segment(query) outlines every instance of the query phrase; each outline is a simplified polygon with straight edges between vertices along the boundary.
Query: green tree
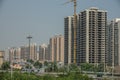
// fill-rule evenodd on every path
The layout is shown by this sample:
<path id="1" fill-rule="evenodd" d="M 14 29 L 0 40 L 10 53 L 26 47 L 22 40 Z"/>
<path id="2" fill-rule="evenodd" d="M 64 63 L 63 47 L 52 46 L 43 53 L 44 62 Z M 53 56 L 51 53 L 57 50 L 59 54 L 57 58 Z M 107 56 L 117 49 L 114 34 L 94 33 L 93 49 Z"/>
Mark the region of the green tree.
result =
<path id="1" fill-rule="evenodd" d="M 80 71 L 78 66 L 75 64 L 71 64 L 68 66 L 69 70 L 69 71 L 73 71 L 77 72 Z"/>
<path id="2" fill-rule="evenodd" d="M 0 73 L 0 80 L 92 80 L 94 79 L 88 77 L 87 75 L 83 75 L 75 72 L 72 72 L 66 75 L 61 76 L 57 76 L 57 77 L 53 75 L 48 74 L 44 76 L 39 76 L 34 74 L 30 74 L 30 75 L 27 73 L 13 72 L 13 76 L 12 79 L 11 78 L 11 74 L 8 72 L 6 72 L 2 73 L 4 72 Z"/>
<path id="3" fill-rule="evenodd" d="M 48 66 L 49 64 L 46 60 L 44 63 L 44 66 Z"/>
<path id="4" fill-rule="evenodd" d="M 57 63 L 55 61 L 53 64 L 53 69 L 56 73 L 58 70 Z"/>
<path id="5" fill-rule="evenodd" d="M 28 64 L 24 67 L 28 69 L 30 68 L 31 69 L 33 68 Z"/>
<path id="6" fill-rule="evenodd" d="M 35 67 L 37 68 L 41 68 L 42 67 L 42 63 L 41 63 L 38 61 L 37 60 L 34 64 Z"/>
<path id="7" fill-rule="evenodd" d="M 96 65 L 89 63 L 85 63 L 81 64 L 81 70 L 84 71 L 96 71 L 97 67 Z"/>
<path id="8" fill-rule="evenodd" d="M 35 62 L 31 59 L 28 59 L 27 62 L 30 62 L 32 64 Z"/>
<path id="9" fill-rule="evenodd" d="M 8 62 L 4 62 L 1 67 L 2 70 L 8 70 L 10 67 L 10 63 Z"/>
<path id="10" fill-rule="evenodd" d="M 97 71 L 99 72 L 103 72 L 104 70 L 104 65 L 105 64 L 101 63 L 97 65 L 99 66 L 98 67 Z"/>
<path id="11" fill-rule="evenodd" d="M 52 64 L 48 64 L 50 65 L 49 68 L 51 71 L 56 72 L 58 71 L 57 63 L 55 62 L 50 63 Z"/>
<path id="12" fill-rule="evenodd" d="M 45 75 L 43 78 L 43 80 L 55 80 L 55 77 L 50 75 Z"/>
<path id="13" fill-rule="evenodd" d="M 52 70 L 52 63 L 50 62 L 44 61 L 44 65 L 46 73 L 47 72 L 51 72 Z"/>
<path id="14" fill-rule="evenodd" d="M 68 74 L 69 75 L 65 77 L 65 80 L 93 80 L 93 79 L 88 77 L 87 75 L 83 75 L 77 72 L 71 72 Z M 62 79 L 61 78 L 61 80 L 62 80 Z M 64 80 L 64 79 L 63 78 L 63 80 Z"/>

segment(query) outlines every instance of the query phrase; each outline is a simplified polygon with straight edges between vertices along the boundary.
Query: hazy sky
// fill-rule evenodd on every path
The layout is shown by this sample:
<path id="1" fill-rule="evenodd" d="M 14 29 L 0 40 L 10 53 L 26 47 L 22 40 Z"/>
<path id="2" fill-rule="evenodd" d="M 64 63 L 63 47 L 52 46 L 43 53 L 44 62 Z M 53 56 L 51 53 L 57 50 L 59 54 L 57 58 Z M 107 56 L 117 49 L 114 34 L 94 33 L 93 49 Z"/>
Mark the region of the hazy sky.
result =
<path id="1" fill-rule="evenodd" d="M 73 15 L 73 4 L 71 3 L 64 5 L 62 4 L 68 1 L 70 0 L 0 0 L 0 50 L 3 50 L 9 47 L 18 47 L 22 45 L 24 45 L 28 43 L 28 41 L 26 38 L 29 34 L 33 36 L 32 43 L 36 43 L 39 45 L 43 43 L 47 43 L 49 42 L 49 38 L 55 35 L 60 34 L 64 34 L 64 17 Z M 76 0 L 78 1 L 77 6 L 77 13 L 81 12 L 80 11 L 90 7 L 97 7 L 100 9 L 107 10 L 108 12 L 108 20 L 112 20 L 113 18 L 120 17 L 120 0 Z"/>

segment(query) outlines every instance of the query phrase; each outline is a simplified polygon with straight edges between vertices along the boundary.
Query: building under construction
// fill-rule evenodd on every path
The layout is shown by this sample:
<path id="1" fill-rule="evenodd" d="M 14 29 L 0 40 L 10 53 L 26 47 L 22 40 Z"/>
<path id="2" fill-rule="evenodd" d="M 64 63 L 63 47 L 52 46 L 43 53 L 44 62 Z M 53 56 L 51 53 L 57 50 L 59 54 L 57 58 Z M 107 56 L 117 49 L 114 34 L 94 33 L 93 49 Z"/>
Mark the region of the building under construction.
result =
<path id="1" fill-rule="evenodd" d="M 77 15 L 76 16 L 76 31 L 74 30 L 75 22 L 74 23 L 75 17 L 71 16 L 66 17 L 64 20 L 64 28 L 65 44 L 65 59 L 65 64 L 69 64 L 74 63 L 78 65 L 80 65 L 80 63 L 96 63 L 94 64 L 101 63 L 106 63 L 106 34 L 107 18 L 107 12 L 94 7 L 89 8 L 81 12 Z M 76 42 L 75 39 L 75 35 L 76 37 Z M 75 47 L 76 44 L 76 49 Z"/>

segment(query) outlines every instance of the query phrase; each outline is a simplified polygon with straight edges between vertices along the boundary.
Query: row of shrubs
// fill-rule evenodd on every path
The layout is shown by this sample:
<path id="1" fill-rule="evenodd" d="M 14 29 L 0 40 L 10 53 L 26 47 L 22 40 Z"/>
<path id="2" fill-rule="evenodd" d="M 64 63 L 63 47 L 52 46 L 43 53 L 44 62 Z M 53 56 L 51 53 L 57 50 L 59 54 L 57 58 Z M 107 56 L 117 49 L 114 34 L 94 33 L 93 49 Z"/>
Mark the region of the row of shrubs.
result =
<path id="1" fill-rule="evenodd" d="M 94 79 L 90 78 L 86 75 L 84 75 L 76 73 L 70 73 L 66 75 L 61 74 L 63 75 L 60 75 L 56 76 L 48 74 L 43 76 L 39 76 L 34 74 L 30 74 L 30 75 L 27 73 L 14 72 L 11 76 L 11 73 L 7 72 L 1 72 L 0 75 L 0 80 L 92 80 Z"/>

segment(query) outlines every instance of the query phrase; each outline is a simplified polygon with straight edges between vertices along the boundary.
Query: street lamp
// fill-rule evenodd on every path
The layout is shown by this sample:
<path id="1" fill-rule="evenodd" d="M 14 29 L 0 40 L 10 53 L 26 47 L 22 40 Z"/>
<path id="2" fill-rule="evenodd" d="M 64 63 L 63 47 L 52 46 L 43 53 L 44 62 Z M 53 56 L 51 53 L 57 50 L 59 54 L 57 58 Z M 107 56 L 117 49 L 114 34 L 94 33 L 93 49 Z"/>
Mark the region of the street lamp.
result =
<path id="1" fill-rule="evenodd" d="M 30 60 L 30 42 L 32 38 L 33 37 L 29 35 L 27 38 L 29 41 L 29 51 L 28 60 Z M 30 63 L 29 65 L 29 70 L 30 70 Z M 30 71 L 29 71 L 29 75 L 30 75 Z"/>
<path id="2" fill-rule="evenodd" d="M 14 54 L 14 48 L 13 48 L 10 55 L 11 55 L 11 80 L 12 80 L 13 76 L 13 66 Z"/>

